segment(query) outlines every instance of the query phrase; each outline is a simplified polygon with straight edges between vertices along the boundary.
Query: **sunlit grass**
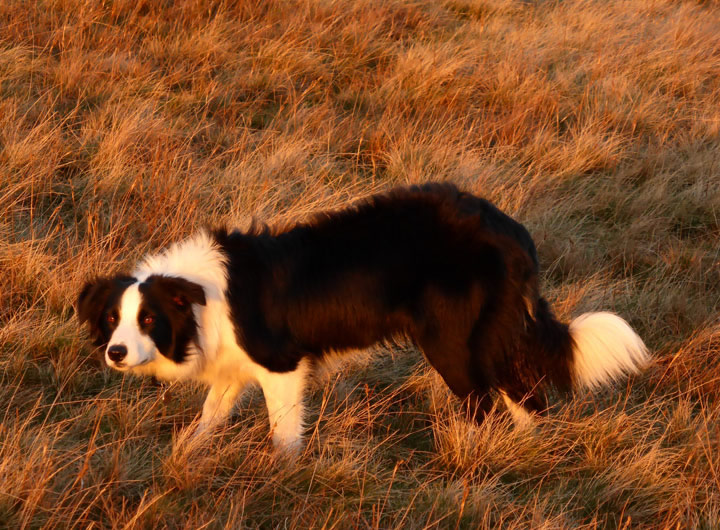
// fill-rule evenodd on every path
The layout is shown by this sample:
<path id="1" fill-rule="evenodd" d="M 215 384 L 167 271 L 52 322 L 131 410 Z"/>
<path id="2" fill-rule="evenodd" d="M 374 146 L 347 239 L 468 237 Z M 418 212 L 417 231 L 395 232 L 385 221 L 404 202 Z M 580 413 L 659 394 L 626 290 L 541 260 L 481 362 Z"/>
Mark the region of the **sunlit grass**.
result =
<path id="1" fill-rule="evenodd" d="M 452 1 L 224 2 L 9 2 L 0 3 L 0 439 L 0 526 L 7 527 L 377 527 L 717 527 L 720 523 L 720 327 L 720 143 L 720 10 L 713 2 L 673 1 L 597 2 Z M 538 245 L 546 293 L 562 319 L 595 309 L 612 309 L 627 318 L 654 350 L 657 362 L 644 374 L 607 393 L 562 404 L 532 430 L 515 430 L 501 406 L 481 428 L 465 423 L 447 389 L 414 349 L 380 348 L 319 377 L 310 395 L 306 451 L 294 462 L 272 453 L 262 395 L 256 388 L 245 395 L 232 422 L 205 445 L 186 440 L 186 429 L 202 406 L 202 389 L 189 384 L 163 387 L 108 371 L 96 358 L 74 320 L 72 306 L 86 277 L 126 269 L 145 253 L 214 223 L 246 226 L 251 217 L 282 224 L 395 185 L 446 179 L 489 199 L 527 225 Z"/>

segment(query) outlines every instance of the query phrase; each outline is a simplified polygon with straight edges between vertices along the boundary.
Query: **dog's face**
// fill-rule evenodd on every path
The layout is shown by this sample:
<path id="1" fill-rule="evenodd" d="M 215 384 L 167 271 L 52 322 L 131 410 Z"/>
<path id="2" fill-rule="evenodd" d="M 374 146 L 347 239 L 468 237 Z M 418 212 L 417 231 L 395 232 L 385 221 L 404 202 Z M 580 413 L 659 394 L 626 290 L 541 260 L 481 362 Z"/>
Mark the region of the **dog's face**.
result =
<path id="1" fill-rule="evenodd" d="M 132 277 L 124 276 L 97 279 L 86 284 L 80 294 L 77 305 L 79 319 L 81 323 L 87 322 L 93 339 L 97 345 L 105 348 L 105 362 L 113 368 L 120 370 L 133 370 L 158 361 L 170 362 L 180 365 L 188 358 L 190 346 L 197 341 L 197 325 L 192 304 L 205 305 L 206 301 L 204 290 L 200 285 L 178 277 L 151 275 L 141 282 Z"/>

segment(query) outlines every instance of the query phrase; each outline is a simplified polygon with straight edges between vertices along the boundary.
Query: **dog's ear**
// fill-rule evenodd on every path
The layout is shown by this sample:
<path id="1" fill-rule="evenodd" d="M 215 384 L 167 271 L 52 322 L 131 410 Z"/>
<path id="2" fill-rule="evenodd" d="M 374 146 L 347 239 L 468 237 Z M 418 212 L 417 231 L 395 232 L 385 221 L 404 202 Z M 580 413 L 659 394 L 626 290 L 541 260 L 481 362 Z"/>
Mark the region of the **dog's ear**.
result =
<path id="1" fill-rule="evenodd" d="M 175 277 L 158 275 L 154 275 L 149 277 L 147 281 L 151 284 L 153 289 L 157 289 L 157 292 L 162 293 L 163 297 L 168 298 L 177 309 L 185 311 L 191 309 L 191 304 L 206 305 L 206 298 L 204 289 L 201 285 L 179 277 Z"/>

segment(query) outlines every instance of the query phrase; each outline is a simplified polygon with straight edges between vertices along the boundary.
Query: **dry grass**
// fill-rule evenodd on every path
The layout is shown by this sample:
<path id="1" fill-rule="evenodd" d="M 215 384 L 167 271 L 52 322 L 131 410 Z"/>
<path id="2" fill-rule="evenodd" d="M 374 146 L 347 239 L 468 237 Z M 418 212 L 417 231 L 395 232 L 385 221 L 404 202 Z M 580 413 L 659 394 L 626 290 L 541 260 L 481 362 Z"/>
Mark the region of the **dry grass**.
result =
<path id="1" fill-rule="evenodd" d="M 157 1 L 8 0 L 0 8 L 0 527 L 445 527 L 583 528 L 633 526 L 717 528 L 720 524 L 720 129 L 720 10 L 715 2 L 673 1 L 358 0 L 283 2 Z M 479 429 L 461 422 L 453 400 L 416 351 L 383 351 L 318 382 L 309 400 L 312 413 L 308 450 L 298 462 L 281 461 L 270 452 L 261 393 L 248 392 L 232 424 L 203 448 L 183 442 L 183 429 L 201 408 L 201 390 L 179 384 L 165 391 L 100 367 L 72 319 L 72 302 L 85 276 L 129 267 L 143 253 L 216 222 L 243 223 L 249 214 L 280 223 L 394 184 L 448 179 L 491 199 L 528 225 L 538 244 L 547 292 L 564 319 L 589 309 L 612 309 L 628 317 L 657 354 L 657 365 L 618 391 L 561 406 L 532 433 L 515 431 L 501 410 Z"/>

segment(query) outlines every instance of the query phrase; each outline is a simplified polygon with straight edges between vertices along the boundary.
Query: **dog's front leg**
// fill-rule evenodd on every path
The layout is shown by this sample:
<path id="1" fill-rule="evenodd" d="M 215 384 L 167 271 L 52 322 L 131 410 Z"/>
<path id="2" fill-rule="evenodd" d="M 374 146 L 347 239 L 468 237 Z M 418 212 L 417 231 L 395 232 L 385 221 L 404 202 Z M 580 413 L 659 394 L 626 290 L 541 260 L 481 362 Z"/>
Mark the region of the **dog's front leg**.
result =
<path id="1" fill-rule="evenodd" d="M 257 378 L 262 387 L 266 402 L 274 446 L 282 451 L 293 452 L 299 451 L 302 447 L 304 408 L 303 397 L 309 365 L 306 361 L 301 361 L 295 371 L 283 373 L 266 372 Z"/>
<path id="2" fill-rule="evenodd" d="M 216 384 L 211 387 L 204 403 L 201 419 L 195 434 L 200 435 L 210 431 L 219 425 L 225 422 L 234 407 L 236 399 L 243 385 L 235 384 Z"/>

